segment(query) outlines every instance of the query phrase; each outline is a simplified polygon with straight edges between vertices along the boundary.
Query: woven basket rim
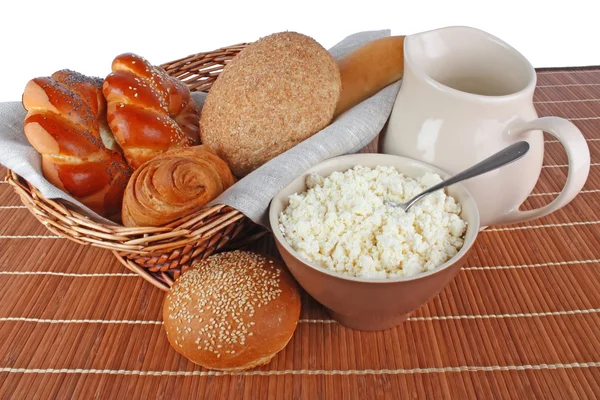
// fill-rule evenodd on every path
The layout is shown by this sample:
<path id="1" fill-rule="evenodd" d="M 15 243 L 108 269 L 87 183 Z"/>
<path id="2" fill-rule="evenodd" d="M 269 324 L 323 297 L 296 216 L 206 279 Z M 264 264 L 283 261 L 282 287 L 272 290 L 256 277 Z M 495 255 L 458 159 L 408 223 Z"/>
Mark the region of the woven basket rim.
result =
<path id="1" fill-rule="evenodd" d="M 158 250 L 165 245 L 165 240 L 175 237 L 182 237 L 188 240 L 199 240 L 209 236 L 214 231 L 222 228 L 225 223 L 231 223 L 246 217 L 242 212 L 224 204 L 218 204 L 206 207 L 162 227 L 127 227 L 118 224 L 112 225 L 97 221 L 59 201 L 46 198 L 32 185 L 13 171 L 8 169 L 6 180 L 20 196 L 25 206 L 36 216 L 40 209 L 52 215 L 73 229 L 72 237 L 76 239 L 81 238 L 86 234 L 93 235 L 99 239 L 106 240 L 105 246 L 98 245 L 112 250 L 125 251 L 131 253 L 143 254 Z M 64 231 L 56 231 L 57 227 L 43 222 L 46 227 L 58 235 L 67 236 Z M 217 215 L 219 218 L 213 218 L 199 228 L 195 225 L 212 214 Z M 122 243 L 122 248 L 111 247 L 110 243 Z M 51 208 L 45 203 L 52 204 L 55 208 Z"/>

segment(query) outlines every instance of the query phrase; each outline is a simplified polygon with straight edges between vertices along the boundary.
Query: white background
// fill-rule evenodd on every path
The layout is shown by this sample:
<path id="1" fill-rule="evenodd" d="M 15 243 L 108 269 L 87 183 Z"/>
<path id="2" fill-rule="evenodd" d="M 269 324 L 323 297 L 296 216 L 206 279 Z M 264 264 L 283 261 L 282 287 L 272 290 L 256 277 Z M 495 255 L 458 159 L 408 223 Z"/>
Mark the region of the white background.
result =
<path id="1" fill-rule="evenodd" d="M 1 58 L 0 69 L 0 101 L 19 101 L 26 82 L 35 76 L 46 76 L 59 69 L 68 68 L 90 75 L 103 77 L 109 73 L 112 59 L 121 52 L 136 52 L 157 65 L 198 52 L 211 50 L 236 43 L 250 41 L 277 31 L 294 30 L 311 36 L 328 48 L 349 34 L 364 30 L 391 29 L 393 34 L 409 34 L 450 25 L 468 25 L 490 32 L 517 48 L 537 67 L 600 65 L 600 15 L 590 8 L 597 0 L 540 1 L 520 0 L 471 1 L 443 0 L 382 1 L 378 0 L 348 1 L 283 0 L 273 1 L 258 0 L 236 1 L 230 0 L 160 1 L 98 0 L 94 1 L 36 0 L 13 0 L 3 2 L 0 21 Z"/>

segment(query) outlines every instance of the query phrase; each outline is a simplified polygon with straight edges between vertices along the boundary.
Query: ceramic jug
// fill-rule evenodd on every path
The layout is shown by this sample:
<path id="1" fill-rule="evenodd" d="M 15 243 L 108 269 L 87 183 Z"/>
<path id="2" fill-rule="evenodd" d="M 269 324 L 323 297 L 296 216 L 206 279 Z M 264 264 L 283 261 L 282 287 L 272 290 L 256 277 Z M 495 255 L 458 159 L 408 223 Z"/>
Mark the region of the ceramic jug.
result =
<path id="1" fill-rule="evenodd" d="M 382 133 L 381 150 L 385 153 L 405 156 L 432 164 L 452 174 L 460 172 L 516 141 L 527 140 L 531 148 L 526 156 L 514 163 L 465 182 L 466 187 L 474 197 L 479 208 L 482 227 L 527 221 L 544 216 L 566 205 L 579 193 L 587 178 L 590 166 L 590 155 L 586 141 L 577 127 L 568 120 L 556 117 L 538 118 L 532 101 L 537 78 L 535 70 L 523 55 L 503 41 L 485 32 L 469 27 L 448 27 L 405 37 L 405 67 L 403 81 L 387 126 Z M 550 204 L 534 210 L 522 211 L 518 209 L 534 188 L 541 172 L 544 152 L 543 130 L 557 138 L 564 147 L 568 156 L 568 176 L 564 188 Z"/>

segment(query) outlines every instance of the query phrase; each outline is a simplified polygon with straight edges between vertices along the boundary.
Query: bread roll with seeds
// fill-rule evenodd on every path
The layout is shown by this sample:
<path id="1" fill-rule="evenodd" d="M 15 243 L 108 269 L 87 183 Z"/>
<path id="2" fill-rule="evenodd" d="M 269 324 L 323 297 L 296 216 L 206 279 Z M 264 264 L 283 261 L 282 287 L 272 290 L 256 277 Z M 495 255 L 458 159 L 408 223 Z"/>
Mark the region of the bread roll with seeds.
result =
<path id="1" fill-rule="evenodd" d="M 280 262 L 253 252 L 236 251 L 216 254 L 198 263 L 191 269 L 183 273 L 166 296 L 163 306 L 163 321 L 168 340 L 175 350 L 193 362 L 209 369 L 228 371 L 239 371 L 266 364 L 287 345 L 295 330 L 299 319 L 301 302 L 298 287 L 291 275 Z"/>
<path id="2" fill-rule="evenodd" d="M 321 130 L 330 123 L 340 95 L 341 85 L 339 70 L 330 53 L 310 37 L 294 32 L 283 32 L 267 36 L 253 43 L 239 53 L 225 68 L 211 88 L 204 104 L 200 121 L 201 141 L 215 150 L 218 155 L 228 162 L 234 174 L 239 178 L 246 175 L 265 163 Z"/>
<path id="3" fill-rule="evenodd" d="M 130 166 L 135 169 L 154 157 L 170 149 L 199 145 L 199 122 L 200 110 L 191 97 L 189 89 L 180 81 L 170 76 L 162 69 L 152 65 L 144 58 L 131 53 L 125 53 L 116 57 L 112 64 L 112 73 L 107 76 L 103 85 L 103 92 L 107 102 L 107 114 L 109 126 L 122 149 Z"/>
<path id="4" fill-rule="evenodd" d="M 51 77 L 41 77 L 33 79 L 27 84 L 22 97 L 23 106 L 28 111 L 24 124 L 24 131 L 29 143 L 42 155 L 42 170 L 45 178 L 52 184 L 80 201 L 98 214 L 116 221 L 120 220 L 121 205 L 126 184 L 132 172 L 115 143 L 107 124 L 106 115 L 106 105 L 102 92 L 102 79 L 86 76 L 70 70 L 56 71 Z"/>

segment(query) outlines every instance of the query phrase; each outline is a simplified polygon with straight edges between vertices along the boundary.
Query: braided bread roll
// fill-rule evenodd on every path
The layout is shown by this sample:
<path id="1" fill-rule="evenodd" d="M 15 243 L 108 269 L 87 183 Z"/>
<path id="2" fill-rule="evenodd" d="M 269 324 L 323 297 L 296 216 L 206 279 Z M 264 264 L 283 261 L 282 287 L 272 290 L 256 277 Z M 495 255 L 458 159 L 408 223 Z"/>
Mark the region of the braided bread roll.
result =
<path id="1" fill-rule="evenodd" d="M 72 196 L 102 216 L 118 221 L 125 187 L 132 172 L 115 144 L 106 121 L 106 104 L 101 90 L 102 79 L 89 77 L 70 70 L 61 70 L 48 77 L 35 78 L 27 83 L 22 99 L 24 107 L 28 112 L 25 121 L 24 131 L 29 142 L 42 156 L 42 170 L 45 177 L 49 182 Z"/>
<path id="2" fill-rule="evenodd" d="M 188 148 L 180 148 L 171 150 L 150 160 L 135 171 L 126 188 L 122 211 L 124 225 L 129 227 L 142 226 L 162 226 L 188 215 L 200 209 L 236 182 L 227 163 L 220 158 L 207 146 L 201 145 Z"/>
<path id="3" fill-rule="evenodd" d="M 154 157 L 172 148 L 186 147 L 200 144 L 199 131 L 200 110 L 191 97 L 189 89 L 178 80 L 170 76 L 162 69 L 152 65 L 142 57 L 129 53 L 116 56 L 112 64 L 112 73 L 108 75 L 103 84 L 103 92 L 107 102 L 107 114 L 109 126 L 122 149 L 130 166 L 135 169 Z"/>

